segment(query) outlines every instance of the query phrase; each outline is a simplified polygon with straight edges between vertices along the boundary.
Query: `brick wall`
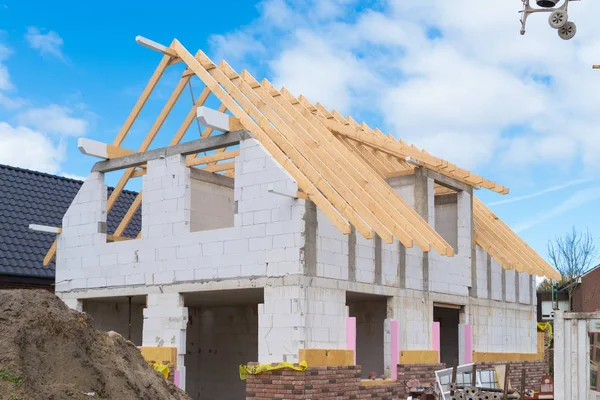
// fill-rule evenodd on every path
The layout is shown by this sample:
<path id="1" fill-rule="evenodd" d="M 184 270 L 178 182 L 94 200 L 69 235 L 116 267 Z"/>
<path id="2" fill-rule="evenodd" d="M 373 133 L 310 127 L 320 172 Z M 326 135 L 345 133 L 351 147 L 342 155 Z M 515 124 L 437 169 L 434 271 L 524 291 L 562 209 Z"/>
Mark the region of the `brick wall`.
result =
<path id="1" fill-rule="evenodd" d="M 511 362 L 510 367 L 509 377 L 512 387 L 520 391 L 522 370 L 525 368 L 526 372 L 525 389 L 531 389 L 535 391 L 540 391 L 541 377 L 548 374 L 549 368 L 548 364 L 546 360 L 541 360 L 539 361 L 533 361 Z M 494 365 L 502 365 L 507 363 L 500 362 L 496 363 L 477 363 L 477 369 L 486 369 L 493 368 Z"/>
<path id="2" fill-rule="evenodd" d="M 361 366 L 333 367 L 311 367 L 302 372 L 289 370 L 277 371 L 255 375 L 248 375 L 246 383 L 246 400 L 274 400 L 278 399 L 295 400 L 306 400 L 332 398 L 347 400 L 354 399 L 374 399 L 383 400 L 404 398 L 406 382 L 411 379 L 418 379 L 423 383 L 435 383 L 435 377 L 432 371 L 445 368 L 445 364 L 430 364 L 426 365 L 399 366 L 398 380 L 393 383 L 382 385 L 361 385 Z"/>
<path id="3" fill-rule="evenodd" d="M 437 370 L 446 369 L 446 364 L 442 363 L 438 364 L 404 365 L 398 365 L 398 379 L 400 386 L 402 395 L 409 395 L 406 391 L 406 383 L 412 379 L 417 379 L 422 384 L 429 384 L 434 387 L 436 383 L 435 372 Z"/>

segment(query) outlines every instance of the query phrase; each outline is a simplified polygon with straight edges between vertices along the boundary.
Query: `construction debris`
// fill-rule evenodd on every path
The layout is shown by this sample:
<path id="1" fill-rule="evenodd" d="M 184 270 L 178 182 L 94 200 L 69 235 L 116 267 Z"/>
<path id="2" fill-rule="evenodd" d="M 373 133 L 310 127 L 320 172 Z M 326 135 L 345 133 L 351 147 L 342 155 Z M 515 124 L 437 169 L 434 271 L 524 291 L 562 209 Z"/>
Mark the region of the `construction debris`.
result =
<path id="1" fill-rule="evenodd" d="M 95 328 L 92 318 L 86 314 L 71 310 L 56 296 L 46 290 L 0 290 L 0 399 L 22 400 L 41 399 L 65 400 L 94 398 L 127 400 L 132 399 L 161 399 L 190 400 L 187 395 L 170 383 L 144 360 L 139 350 L 131 343 L 115 332 L 101 332 Z"/>

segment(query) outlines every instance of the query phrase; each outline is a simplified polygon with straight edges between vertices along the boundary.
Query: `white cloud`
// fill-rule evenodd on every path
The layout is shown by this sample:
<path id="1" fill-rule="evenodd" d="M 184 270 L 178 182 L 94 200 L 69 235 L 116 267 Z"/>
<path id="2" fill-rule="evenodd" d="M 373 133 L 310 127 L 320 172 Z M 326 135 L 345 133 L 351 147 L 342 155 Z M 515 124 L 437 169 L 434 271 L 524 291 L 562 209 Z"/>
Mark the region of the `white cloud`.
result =
<path id="1" fill-rule="evenodd" d="M 550 220 L 589 203 L 600 199 L 600 187 L 593 187 L 580 190 L 576 192 L 558 205 L 550 210 L 539 215 L 531 219 L 518 224 L 514 229 L 515 232 L 520 233 L 542 223 Z"/>
<path id="2" fill-rule="evenodd" d="M 88 123 L 85 119 L 72 117 L 73 111 L 67 107 L 55 105 L 50 105 L 45 107 L 29 109 L 17 115 L 17 120 L 20 124 L 28 126 L 51 134 L 55 134 L 67 136 L 80 136 L 85 134 L 88 129 Z"/>
<path id="3" fill-rule="evenodd" d="M 364 113 L 374 119 L 367 122 L 467 168 L 484 168 L 490 166 L 507 170 L 542 165 L 567 169 L 581 158 L 588 168 L 600 161 L 600 115 L 597 111 L 596 93 L 600 92 L 600 74 L 589 67 L 597 62 L 600 51 L 600 25 L 595 23 L 594 16 L 600 14 L 600 2 L 573 3 L 569 17 L 578 24 L 578 33 L 574 40 L 564 41 L 548 26 L 546 14 L 529 17 L 526 36 L 519 35 L 520 26 L 517 16 L 520 2 L 500 2 L 492 7 L 480 0 L 458 0 L 442 2 L 435 0 L 392 0 L 378 3 L 375 10 L 357 9 L 352 1 L 295 2 L 280 0 L 266 0 L 259 7 L 262 14 L 254 23 L 235 32 L 236 37 L 251 37 L 252 48 L 258 42 L 268 49 L 270 60 L 268 64 L 276 84 L 286 86 L 296 95 L 303 93 L 312 101 L 353 114 Z M 434 37 L 428 36 L 432 29 L 440 33 Z M 261 54 L 256 57 L 257 64 L 265 57 Z M 248 57 L 248 50 L 239 50 Z"/>
<path id="4" fill-rule="evenodd" d="M 29 27 L 25 37 L 31 48 L 39 50 L 42 55 L 50 55 L 62 60 L 64 60 L 64 56 L 62 50 L 63 40 L 55 31 L 50 31 L 46 33 L 42 33 L 37 27 Z"/>
<path id="5" fill-rule="evenodd" d="M 0 163 L 48 173 L 55 174 L 60 171 L 60 165 L 65 156 L 65 147 L 60 144 L 56 145 L 46 136 L 40 132 L 21 126 L 14 127 L 4 122 L 0 122 Z"/>

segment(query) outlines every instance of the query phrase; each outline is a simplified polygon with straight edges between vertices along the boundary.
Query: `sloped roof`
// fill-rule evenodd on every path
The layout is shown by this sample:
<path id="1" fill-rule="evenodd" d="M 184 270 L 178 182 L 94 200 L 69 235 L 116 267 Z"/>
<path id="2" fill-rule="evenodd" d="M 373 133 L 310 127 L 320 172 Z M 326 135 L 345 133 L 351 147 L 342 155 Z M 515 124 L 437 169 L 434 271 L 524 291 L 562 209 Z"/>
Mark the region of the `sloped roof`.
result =
<path id="1" fill-rule="evenodd" d="M 348 235 L 353 225 L 367 240 L 377 235 L 388 244 L 396 239 L 407 247 L 416 245 L 424 251 L 436 250 L 440 254 L 450 256 L 454 254 L 452 247 L 410 206 L 392 188 L 384 179 L 398 174 L 411 173 L 417 167 L 423 167 L 476 188 L 484 188 L 503 194 L 509 193 L 507 188 L 428 153 L 382 132 L 343 116 L 334 110 L 330 112 L 318 103 L 314 105 L 302 96 L 296 97 L 284 88 L 278 90 L 266 79 L 259 82 L 246 71 L 239 74 L 225 62 L 216 65 L 199 49 L 194 56 L 175 39 L 168 48 L 142 38 L 139 42 L 160 52 L 164 56 L 112 144 L 113 149 L 120 146 L 165 70 L 181 63 L 185 68 L 177 85 L 141 145 L 138 151 L 146 151 L 193 75 L 202 81 L 204 88 L 171 141 L 172 145 L 180 142 L 194 119 L 196 110 L 211 96 L 220 102 L 219 111 L 233 114 L 237 125 L 249 131 L 281 166 L 295 179 L 300 189 L 329 219 L 343 233 Z M 558 274 L 484 205 L 474 199 L 475 240 L 506 268 L 552 277 Z M 229 152 L 204 167 L 198 159 L 191 165 L 211 171 L 232 175 L 234 163 L 226 161 L 225 157 L 234 158 L 234 152 Z M 135 173 L 144 174 L 131 168 L 126 170 L 117 188 L 121 188 Z M 201 138 L 214 134 L 210 127 L 201 132 Z"/>
<path id="2" fill-rule="evenodd" d="M 54 262 L 44 268 L 42 259 L 57 235 L 29 230 L 29 224 L 35 224 L 61 227 L 62 218 L 83 183 L 82 181 L 0 164 L 0 225 L 0 274 L 28 276 L 53 279 L 55 271 Z M 123 217 L 137 193 L 125 190 L 113 212 L 109 214 L 107 223 L 109 233 L 113 233 L 119 222 Z M 141 215 L 139 211 L 124 234 L 129 237 L 135 237 L 141 228 Z"/>

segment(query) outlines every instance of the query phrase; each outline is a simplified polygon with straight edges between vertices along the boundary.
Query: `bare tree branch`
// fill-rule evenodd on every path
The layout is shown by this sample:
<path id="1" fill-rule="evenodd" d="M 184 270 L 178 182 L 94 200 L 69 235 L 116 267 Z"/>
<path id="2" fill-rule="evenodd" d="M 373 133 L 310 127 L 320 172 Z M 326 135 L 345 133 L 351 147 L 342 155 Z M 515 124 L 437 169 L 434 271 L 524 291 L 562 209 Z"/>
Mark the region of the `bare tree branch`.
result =
<path id="1" fill-rule="evenodd" d="M 567 289 L 569 298 L 569 309 L 571 310 L 572 295 L 576 287 L 576 280 L 591 268 L 598 255 L 598 249 L 591 234 L 587 228 L 585 232 L 577 231 L 574 226 L 571 232 L 567 233 L 564 237 L 557 237 L 552 241 L 548 241 L 548 257 L 550 262 L 554 267 L 561 274 L 562 278 L 560 285 Z"/>

